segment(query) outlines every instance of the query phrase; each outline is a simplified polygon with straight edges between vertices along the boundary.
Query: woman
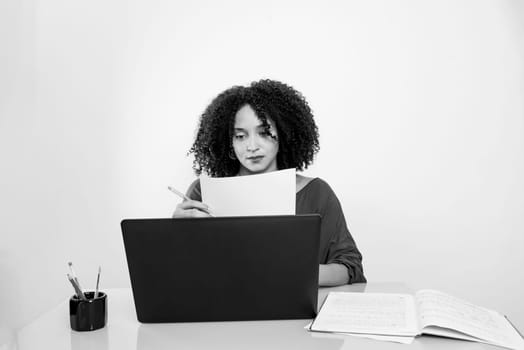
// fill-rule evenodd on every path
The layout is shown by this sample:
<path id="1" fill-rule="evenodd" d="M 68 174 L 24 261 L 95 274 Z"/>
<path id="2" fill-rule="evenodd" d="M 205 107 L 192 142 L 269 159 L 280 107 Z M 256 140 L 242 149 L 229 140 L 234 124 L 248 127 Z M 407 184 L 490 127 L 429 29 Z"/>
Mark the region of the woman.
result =
<path id="1" fill-rule="evenodd" d="M 317 128 L 311 111 L 303 96 L 291 87 L 283 83 L 271 80 L 260 80 L 247 87 L 235 86 L 218 95 L 207 108 L 201 117 L 196 139 L 190 151 L 195 157 L 193 168 L 198 176 L 203 171 L 214 177 L 237 176 L 265 173 L 281 169 L 294 168 L 299 171 L 304 170 L 312 163 L 314 155 L 319 149 Z M 335 194 L 326 182 L 319 178 L 311 178 L 296 174 L 296 214 L 306 214 L 317 213 L 322 215 L 320 241 L 319 286 L 333 286 L 349 283 L 366 282 L 361 263 L 362 257 L 348 230 L 340 204 Z M 197 178 L 189 188 L 187 194 L 191 201 L 184 201 L 178 205 L 173 217 L 207 217 L 208 207 L 201 200 L 200 182 Z"/>

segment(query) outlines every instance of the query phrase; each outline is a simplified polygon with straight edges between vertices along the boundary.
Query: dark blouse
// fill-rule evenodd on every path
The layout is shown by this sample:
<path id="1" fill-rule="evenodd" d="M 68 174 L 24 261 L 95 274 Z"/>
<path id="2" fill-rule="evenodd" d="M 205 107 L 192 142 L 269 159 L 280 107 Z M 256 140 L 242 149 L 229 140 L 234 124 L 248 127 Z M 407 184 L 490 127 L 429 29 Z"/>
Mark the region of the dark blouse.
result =
<path id="1" fill-rule="evenodd" d="M 320 214 L 322 218 L 321 223 L 319 264 L 327 264 L 334 263 L 341 264 L 347 267 L 349 276 L 349 283 L 367 282 L 363 274 L 362 257 L 348 229 L 340 203 L 334 192 L 326 182 L 319 178 L 314 178 L 303 188 L 296 195 L 296 214 Z M 197 178 L 191 185 L 187 192 L 187 196 L 194 200 L 202 201 L 201 193 L 200 182 Z"/>

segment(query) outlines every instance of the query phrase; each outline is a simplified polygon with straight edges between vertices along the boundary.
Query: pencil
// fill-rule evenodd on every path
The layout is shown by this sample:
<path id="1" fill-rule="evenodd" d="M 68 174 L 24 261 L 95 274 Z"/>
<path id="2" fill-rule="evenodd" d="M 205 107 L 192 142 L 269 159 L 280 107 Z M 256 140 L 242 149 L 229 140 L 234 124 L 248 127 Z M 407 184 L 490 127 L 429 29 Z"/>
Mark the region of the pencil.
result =
<path id="1" fill-rule="evenodd" d="M 72 285 L 78 298 L 82 300 L 87 300 L 87 299 L 84 294 L 79 287 L 72 276 L 68 274 L 65 274 Z"/>
<path id="2" fill-rule="evenodd" d="M 73 268 L 72 262 L 68 262 L 68 265 L 70 269 L 71 275 L 72 278 L 75 283 L 78 287 L 79 289 L 82 293 L 82 295 L 84 295 L 78 279 L 76 274 Z"/>
<path id="3" fill-rule="evenodd" d="M 172 192 L 180 197 L 185 200 L 191 200 L 191 199 L 181 192 L 170 186 L 168 186 L 168 189 Z"/>
<path id="4" fill-rule="evenodd" d="M 95 292 L 94 294 L 94 298 L 97 298 L 98 296 L 99 284 L 101 269 L 100 265 L 99 267 L 97 277 Z"/>
<path id="5" fill-rule="evenodd" d="M 191 200 L 190 198 L 181 192 L 170 186 L 167 186 L 168 190 L 182 198 L 183 200 L 187 200 L 187 201 Z M 211 213 L 210 209 L 200 209 L 211 216 L 215 216 Z M 197 208 L 199 209 L 201 208 Z"/>

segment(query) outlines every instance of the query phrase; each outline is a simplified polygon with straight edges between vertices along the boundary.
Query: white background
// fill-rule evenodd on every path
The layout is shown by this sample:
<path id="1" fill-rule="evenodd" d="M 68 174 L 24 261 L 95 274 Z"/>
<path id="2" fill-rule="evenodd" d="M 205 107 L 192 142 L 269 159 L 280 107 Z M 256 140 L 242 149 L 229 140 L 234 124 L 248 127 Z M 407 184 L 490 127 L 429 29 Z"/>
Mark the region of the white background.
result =
<path id="1" fill-rule="evenodd" d="M 365 272 L 369 281 L 402 281 L 415 288 L 436 288 L 495 309 L 500 294 L 522 308 L 524 253 L 524 4 L 518 1 L 259 1 L 142 1 L 1 0 L 0 6 L 0 330 L 18 328 L 73 294 L 66 277 L 68 261 L 73 261 L 85 289 L 94 287 L 98 265 L 102 266 L 101 288 L 130 286 L 119 223 L 127 217 L 169 217 L 179 200 L 165 189 L 168 184 L 185 190 L 194 178 L 188 153 L 200 115 L 213 97 L 228 87 L 270 77 L 292 85 L 307 97 L 319 126 L 321 149 L 315 163 L 304 175 L 323 177 L 333 188 L 343 205 L 353 235 L 363 255 Z"/>

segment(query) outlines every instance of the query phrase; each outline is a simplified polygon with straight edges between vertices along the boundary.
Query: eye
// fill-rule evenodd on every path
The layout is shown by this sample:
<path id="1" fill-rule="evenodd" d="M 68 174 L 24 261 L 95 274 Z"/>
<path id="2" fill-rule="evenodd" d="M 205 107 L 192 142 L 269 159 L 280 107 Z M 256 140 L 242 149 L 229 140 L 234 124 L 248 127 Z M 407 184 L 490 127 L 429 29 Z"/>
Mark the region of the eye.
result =
<path id="1" fill-rule="evenodd" d="M 270 137 L 275 139 L 275 136 L 270 132 L 272 131 L 264 130 L 259 132 L 259 135 L 263 137 Z"/>
<path id="2" fill-rule="evenodd" d="M 246 137 L 245 136 L 244 134 L 236 134 L 235 136 L 234 134 L 234 139 L 237 140 L 242 140 Z"/>

